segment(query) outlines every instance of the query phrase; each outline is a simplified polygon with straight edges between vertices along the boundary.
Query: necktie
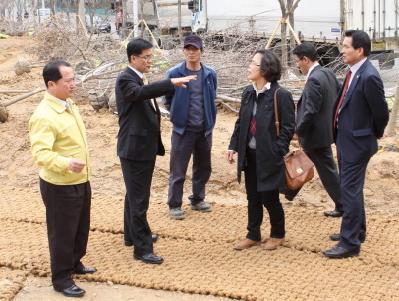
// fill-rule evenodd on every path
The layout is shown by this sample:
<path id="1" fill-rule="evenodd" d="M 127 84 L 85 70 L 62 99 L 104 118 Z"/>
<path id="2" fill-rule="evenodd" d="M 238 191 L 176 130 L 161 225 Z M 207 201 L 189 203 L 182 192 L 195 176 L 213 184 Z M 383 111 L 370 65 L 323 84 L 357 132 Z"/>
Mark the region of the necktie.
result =
<path id="1" fill-rule="evenodd" d="M 335 129 L 337 126 L 338 119 L 338 115 L 343 103 L 343 101 L 347 92 L 352 72 L 349 70 L 346 75 L 344 85 L 341 96 L 338 103 L 334 116 L 333 128 Z"/>

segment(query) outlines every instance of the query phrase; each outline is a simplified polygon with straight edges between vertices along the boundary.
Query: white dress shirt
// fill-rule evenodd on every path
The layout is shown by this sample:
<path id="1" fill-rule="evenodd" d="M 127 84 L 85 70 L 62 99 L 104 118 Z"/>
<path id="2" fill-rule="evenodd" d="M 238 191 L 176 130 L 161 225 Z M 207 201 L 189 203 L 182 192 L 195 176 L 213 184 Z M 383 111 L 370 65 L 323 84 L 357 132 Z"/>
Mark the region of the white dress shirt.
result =
<path id="1" fill-rule="evenodd" d="M 145 75 L 141 72 L 136 69 L 130 65 L 127 66 L 132 70 L 143 80 L 144 84 L 147 84 L 148 84 L 148 82 L 147 80 L 145 80 Z M 155 101 L 154 99 L 150 99 L 150 103 L 155 111 L 156 111 Z M 147 83 L 145 82 L 145 81 L 147 81 Z"/>
<path id="2" fill-rule="evenodd" d="M 349 88 L 353 79 L 356 74 L 356 73 L 360 68 L 362 65 L 367 59 L 367 57 L 364 58 L 360 61 L 350 67 L 350 69 L 352 73 L 351 72 L 351 77 L 349 81 L 348 89 L 349 91 Z"/>

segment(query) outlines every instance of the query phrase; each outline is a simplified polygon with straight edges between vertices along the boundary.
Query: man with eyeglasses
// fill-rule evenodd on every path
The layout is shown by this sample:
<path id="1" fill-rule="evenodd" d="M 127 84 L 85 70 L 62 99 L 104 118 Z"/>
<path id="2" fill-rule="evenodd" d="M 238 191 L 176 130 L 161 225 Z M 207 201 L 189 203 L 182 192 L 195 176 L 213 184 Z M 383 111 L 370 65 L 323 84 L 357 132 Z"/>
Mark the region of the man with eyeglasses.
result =
<path id="1" fill-rule="evenodd" d="M 158 81 L 149 84 L 145 77 L 145 73 L 149 72 L 152 63 L 153 49 L 152 43 L 140 38 L 130 40 L 127 46 L 128 66 L 118 77 L 115 88 L 117 109 L 119 117 L 119 128 L 117 147 L 117 153 L 120 158 L 122 171 L 126 188 L 124 215 L 124 238 L 126 246 L 134 246 L 133 257 L 146 263 L 159 264 L 163 263 L 163 258 L 154 254 L 153 249 L 153 242 L 157 240 L 157 236 L 152 234 L 146 216 L 149 204 L 150 190 L 156 155 L 165 155 L 165 150 L 161 140 L 160 127 L 160 112 L 155 98 L 168 94 L 173 94 L 175 86 L 184 88 L 189 81 L 194 80 L 196 76 L 189 76 Z"/>
<path id="2" fill-rule="evenodd" d="M 196 80 L 189 82 L 188 89 L 176 88 L 174 95 L 165 95 L 164 103 L 170 111 L 173 128 L 171 144 L 169 190 L 168 197 L 169 214 L 172 219 L 179 220 L 184 219 L 184 213 L 182 209 L 183 188 L 187 170 L 191 155 L 193 155 L 192 190 L 192 194 L 189 198 L 192 210 L 209 213 L 212 209 L 209 203 L 205 202 L 205 186 L 211 174 L 211 159 L 212 133 L 216 118 L 216 108 L 215 101 L 217 89 L 217 79 L 215 70 L 200 62 L 203 49 L 203 44 L 200 37 L 191 34 L 184 39 L 184 49 L 185 61 L 170 69 L 167 73 L 167 78 L 186 76 L 196 76 Z"/>

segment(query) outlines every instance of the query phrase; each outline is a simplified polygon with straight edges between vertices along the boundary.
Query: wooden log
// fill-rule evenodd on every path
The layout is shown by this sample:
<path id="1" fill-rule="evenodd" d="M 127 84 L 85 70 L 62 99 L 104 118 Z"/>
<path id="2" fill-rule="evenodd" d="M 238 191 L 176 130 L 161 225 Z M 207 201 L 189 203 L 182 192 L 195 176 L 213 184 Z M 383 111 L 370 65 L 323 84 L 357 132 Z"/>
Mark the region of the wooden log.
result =
<path id="1" fill-rule="evenodd" d="M 41 92 L 45 90 L 44 88 L 37 88 L 37 89 L 16 97 L 3 104 L 0 103 L 0 122 L 5 123 L 8 119 L 9 114 L 5 108 L 13 104 L 29 97 L 33 95 Z"/>
<path id="2" fill-rule="evenodd" d="M 5 107 L 4 107 L 0 105 L 0 122 L 3 123 L 7 121 L 8 119 L 8 113 Z"/>
<path id="3" fill-rule="evenodd" d="M 29 97 L 33 95 L 41 92 L 45 90 L 44 88 L 38 88 L 34 90 L 19 96 L 18 96 L 3 104 L 4 107 L 7 107 L 13 104 Z"/>
<path id="4" fill-rule="evenodd" d="M 235 98 L 225 95 L 218 94 L 216 97 L 216 99 L 219 99 L 224 101 L 225 102 L 241 103 L 241 100 L 237 98 Z"/>
<path id="5" fill-rule="evenodd" d="M 7 89 L 1 90 L 0 88 L 0 93 L 5 94 L 12 94 L 27 93 L 31 91 L 29 90 L 21 90 L 11 89 Z"/>
<path id="6" fill-rule="evenodd" d="M 222 101 L 218 101 L 219 104 L 220 102 L 223 106 L 237 114 L 238 112 L 239 114 L 239 111 L 233 108 L 229 105 L 226 103 Z"/>

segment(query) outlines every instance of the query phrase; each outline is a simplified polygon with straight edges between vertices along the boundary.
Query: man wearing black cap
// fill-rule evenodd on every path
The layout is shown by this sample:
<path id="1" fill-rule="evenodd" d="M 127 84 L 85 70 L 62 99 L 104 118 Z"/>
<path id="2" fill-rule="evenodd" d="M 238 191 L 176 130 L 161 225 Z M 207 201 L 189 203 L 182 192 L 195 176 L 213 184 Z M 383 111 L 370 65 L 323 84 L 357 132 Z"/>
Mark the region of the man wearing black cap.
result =
<path id="1" fill-rule="evenodd" d="M 214 127 L 216 118 L 216 109 L 215 100 L 217 88 L 217 79 L 215 71 L 201 62 L 201 57 L 203 49 L 203 44 L 201 38 L 192 34 L 184 39 L 184 49 L 185 61 L 168 70 L 167 78 L 183 77 L 191 75 L 195 75 L 197 79 L 187 83 L 187 90 L 177 87 L 173 95 L 165 97 L 165 105 L 169 109 L 173 126 L 173 131 L 171 140 L 170 173 L 168 197 L 169 214 L 172 219 L 180 220 L 184 218 L 184 213 L 181 208 L 182 204 L 183 188 L 188 165 L 192 154 L 193 156 L 192 187 L 192 194 L 189 198 L 192 210 L 203 212 L 208 212 L 212 210 L 210 204 L 204 201 L 205 197 L 205 186 L 209 179 L 211 172 L 211 159 L 212 131 Z"/>

